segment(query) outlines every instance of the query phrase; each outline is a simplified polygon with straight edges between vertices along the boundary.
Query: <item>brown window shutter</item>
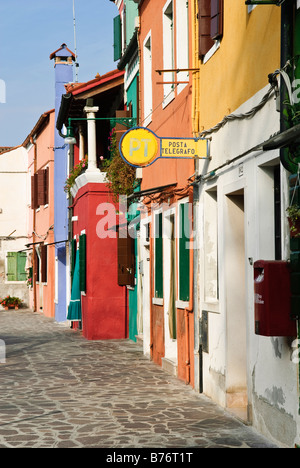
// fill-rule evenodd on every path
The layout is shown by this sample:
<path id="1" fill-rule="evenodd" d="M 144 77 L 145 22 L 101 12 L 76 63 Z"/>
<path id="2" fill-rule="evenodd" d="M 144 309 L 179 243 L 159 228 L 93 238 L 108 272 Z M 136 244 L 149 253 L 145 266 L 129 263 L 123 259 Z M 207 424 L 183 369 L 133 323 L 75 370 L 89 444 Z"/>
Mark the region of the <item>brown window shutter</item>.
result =
<path id="1" fill-rule="evenodd" d="M 49 167 L 47 167 L 44 171 L 44 203 L 45 205 L 49 203 Z"/>
<path id="2" fill-rule="evenodd" d="M 31 178 L 31 208 L 34 209 L 38 208 L 38 201 L 37 197 L 38 191 L 38 177 L 36 172 Z"/>
<path id="3" fill-rule="evenodd" d="M 47 245 L 41 245 L 41 281 L 44 283 L 48 282 L 47 281 Z"/>
<path id="4" fill-rule="evenodd" d="M 210 34 L 212 39 L 215 40 L 219 38 L 223 35 L 223 1 L 225 0 L 211 0 L 211 30 Z"/>
<path id="5" fill-rule="evenodd" d="M 117 148 L 119 148 L 119 144 L 122 136 L 125 132 L 129 130 L 129 127 L 122 124 L 123 123 L 117 122 L 115 127 L 116 135 Z M 131 114 L 131 110 L 125 110 L 123 111 L 116 111 L 116 118 L 127 118 L 132 116 Z"/>
<path id="6" fill-rule="evenodd" d="M 134 286 L 135 282 L 135 264 L 134 243 L 134 239 L 129 236 L 125 238 L 121 238 L 118 235 L 118 284 L 121 286 Z"/>
<path id="7" fill-rule="evenodd" d="M 45 183 L 44 170 L 39 170 L 37 173 L 37 200 L 38 206 L 44 205 L 45 203 L 45 188 L 44 190 Z"/>
<path id="8" fill-rule="evenodd" d="M 211 0 L 198 0 L 198 13 L 199 35 L 199 58 L 202 59 L 203 57 L 210 49 L 214 45 L 214 41 L 211 37 Z"/>

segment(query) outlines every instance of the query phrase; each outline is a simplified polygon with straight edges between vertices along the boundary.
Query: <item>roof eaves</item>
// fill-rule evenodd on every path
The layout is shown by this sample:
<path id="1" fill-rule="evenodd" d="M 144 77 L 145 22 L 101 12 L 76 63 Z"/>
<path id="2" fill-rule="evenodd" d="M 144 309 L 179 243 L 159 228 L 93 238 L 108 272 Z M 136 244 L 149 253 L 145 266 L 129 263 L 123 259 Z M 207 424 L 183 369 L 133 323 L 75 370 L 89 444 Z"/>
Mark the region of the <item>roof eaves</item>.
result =
<path id="1" fill-rule="evenodd" d="M 26 147 L 30 141 L 32 137 L 38 133 L 45 122 L 49 117 L 51 113 L 55 112 L 55 109 L 52 109 L 42 114 L 34 127 L 26 138 L 21 146 Z"/>

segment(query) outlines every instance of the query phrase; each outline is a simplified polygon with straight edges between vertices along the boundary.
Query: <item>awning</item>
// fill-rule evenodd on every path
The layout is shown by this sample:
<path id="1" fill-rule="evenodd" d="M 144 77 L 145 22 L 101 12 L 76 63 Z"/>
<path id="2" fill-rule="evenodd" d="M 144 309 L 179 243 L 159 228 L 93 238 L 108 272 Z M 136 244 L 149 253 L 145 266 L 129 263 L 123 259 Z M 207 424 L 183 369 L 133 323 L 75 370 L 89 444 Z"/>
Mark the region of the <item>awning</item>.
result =
<path id="1" fill-rule="evenodd" d="M 77 250 L 76 255 L 75 269 L 74 270 L 72 287 L 71 298 L 70 303 L 68 309 L 67 320 L 74 321 L 81 321 L 81 302 L 80 279 L 80 274 L 79 270 L 80 266 L 79 261 L 79 250 Z"/>

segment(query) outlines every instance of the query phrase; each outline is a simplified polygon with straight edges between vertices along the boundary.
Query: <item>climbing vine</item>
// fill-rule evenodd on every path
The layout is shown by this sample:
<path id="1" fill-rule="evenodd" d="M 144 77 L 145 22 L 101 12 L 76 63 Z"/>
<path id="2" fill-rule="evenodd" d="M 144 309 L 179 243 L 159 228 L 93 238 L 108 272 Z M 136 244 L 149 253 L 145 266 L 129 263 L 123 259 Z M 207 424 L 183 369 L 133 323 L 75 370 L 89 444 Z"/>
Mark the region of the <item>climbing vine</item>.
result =
<path id="1" fill-rule="evenodd" d="M 106 176 L 109 182 L 108 185 L 110 190 L 113 195 L 115 201 L 118 201 L 119 195 L 128 195 L 132 194 L 134 189 L 135 183 L 135 169 L 124 161 L 120 155 L 117 143 L 116 132 L 114 128 L 111 132 L 109 137 L 110 143 L 109 149 L 111 157 L 106 163 Z"/>

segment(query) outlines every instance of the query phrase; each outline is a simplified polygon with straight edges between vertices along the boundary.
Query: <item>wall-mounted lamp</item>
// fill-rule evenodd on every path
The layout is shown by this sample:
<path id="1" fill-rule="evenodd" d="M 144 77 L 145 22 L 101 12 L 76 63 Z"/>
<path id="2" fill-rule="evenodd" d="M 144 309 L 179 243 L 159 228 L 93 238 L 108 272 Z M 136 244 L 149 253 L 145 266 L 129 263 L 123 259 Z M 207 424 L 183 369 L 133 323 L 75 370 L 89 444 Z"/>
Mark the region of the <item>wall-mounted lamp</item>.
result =
<path id="1" fill-rule="evenodd" d="M 72 126 L 70 124 L 67 128 L 67 133 L 65 136 L 59 129 L 58 131 L 59 135 L 65 140 L 65 143 L 70 145 L 78 143 L 74 135 L 74 131 Z"/>
<path id="2" fill-rule="evenodd" d="M 65 138 L 65 142 L 68 144 L 76 144 L 76 139 L 74 135 L 74 131 L 72 126 L 68 126 L 67 129 L 67 134 Z"/>

